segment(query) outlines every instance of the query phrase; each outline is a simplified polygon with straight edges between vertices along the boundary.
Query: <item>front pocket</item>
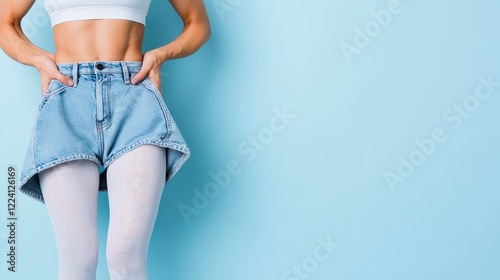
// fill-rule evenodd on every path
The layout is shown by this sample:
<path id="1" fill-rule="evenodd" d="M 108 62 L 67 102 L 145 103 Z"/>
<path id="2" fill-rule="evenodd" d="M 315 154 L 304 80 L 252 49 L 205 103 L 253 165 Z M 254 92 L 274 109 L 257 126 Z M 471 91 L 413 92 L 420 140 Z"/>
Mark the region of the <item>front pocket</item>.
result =
<path id="1" fill-rule="evenodd" d="M 67 86 L 56 79 L 52 79 L 49 84 L 49 86 L 47 90 L 42 96 L 42 101 L 46 99 L 55 94 L 60 93 L 63 89 L 67 87 Z"/>
<path id="2" fill-rule="evenodd" d="M 40 111 L 49 99 L 50 98 L 64 91 L 68 86 L 62 83 L 55 79 L 52 79 L 50 83 L 49 82 L 49 87 L 46 92 L 42 95 L 42 98 L 39 104 L 38 112 L 39 111 Z"/>
<path id="3" fill-rule="evenodd" d="M 172 121 L 170 113 L 166 105 L 161 92 L 159 90 L 149 78 L 150 77 L 146 77 L 141 83 L 146 89 L 154 93 L 156 99 L 160 106 L 167 124 L 167 133 L 162 139 L 166 138 L 171 134 L 172 130 Z"/>
<path id="4" fill-rule="evenodd" d="M 155 85 L 149 77 L 147 77 L 143 80 L 146 82 L 149 84 L 150 84 L 151 87 L 161 96 L 162 96 L 161 90 Z"/>

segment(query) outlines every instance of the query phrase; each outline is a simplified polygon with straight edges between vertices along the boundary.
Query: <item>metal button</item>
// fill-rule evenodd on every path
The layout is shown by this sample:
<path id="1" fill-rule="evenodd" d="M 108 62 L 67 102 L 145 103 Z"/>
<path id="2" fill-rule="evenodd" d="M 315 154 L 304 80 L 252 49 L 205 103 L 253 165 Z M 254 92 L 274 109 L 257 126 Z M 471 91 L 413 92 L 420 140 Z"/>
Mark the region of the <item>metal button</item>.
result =
<path id="1" fill-rule="evenodd" d="M 103 64 L 100 63 L 96 65 L 96 68 L 99 70 L 103 70 L 104 68 Z"/>

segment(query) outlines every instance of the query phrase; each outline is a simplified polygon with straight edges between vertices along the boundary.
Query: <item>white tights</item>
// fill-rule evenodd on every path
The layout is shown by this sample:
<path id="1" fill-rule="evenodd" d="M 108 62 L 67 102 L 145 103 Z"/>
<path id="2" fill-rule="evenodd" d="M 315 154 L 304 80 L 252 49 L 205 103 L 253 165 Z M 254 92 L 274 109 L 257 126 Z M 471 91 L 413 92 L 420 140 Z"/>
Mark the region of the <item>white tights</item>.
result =
<path id="1" fill-rule="evenodd" d="M 123 155 L 108 167 L 107 174 L 110 220 L 107 238 L 106 255 L 111 280 L 133 279 L 138 280 L 148 279 L 147 266 L 147 257 L 149 244 L 165 182 L 166 162 L 166 149 L 152 145 L 143 145 Z M 99 252 L 97 225 L 99 170 L 94 162 L 87 160 L 73 160 L 39 172 L 41 188 L 55 235 L 59 259 L 58 280 L 95 280 Z"/>

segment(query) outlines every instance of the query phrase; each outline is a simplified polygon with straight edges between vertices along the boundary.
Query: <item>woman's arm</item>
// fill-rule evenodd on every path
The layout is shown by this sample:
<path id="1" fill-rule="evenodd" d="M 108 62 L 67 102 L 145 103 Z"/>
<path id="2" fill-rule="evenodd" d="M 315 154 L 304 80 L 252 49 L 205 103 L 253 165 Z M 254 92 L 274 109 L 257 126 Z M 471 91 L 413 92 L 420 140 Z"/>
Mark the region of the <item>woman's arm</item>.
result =
<path id="1" fill-rule="evenodd" d="M 0 3 L 0 46 L 5 52 L 9 56 L 20 63 L 31 66 L 36 65 L 36 58 L 42 55 L 48 56 L 49 53 L 31 43 L 28 38 L 24 35 L 20 25 L 21 20 L 26 14 L 35 2 L 34 0 L 2 0 Z"/>
<path id="2" fill-rule="evenodd" d="M 40 73 L 42 85 L 42 92 L 45 92 L 48 87 L 50 80 L 54 78 L 65 84 L 72 86 L 72 82 L 70 78 L 64 75 L 59 72 L 55 63 L 53 54 L 36 46 L 26 37 L 21 28 L 21 20 L 27 13 L 34 3 L 34 0 L 0 0 L 0 46 L 8 56 L 20 63 L 37 68 Z"/>
<path id="3" fill-rule="evenodd" d="M 180 35 L 173 41 L 168 44 L 148 52 L 144 54 L 143 62 L 143 66 L 141 70 L 134 78 L 132 83 L 136 84 L 143 80 L 147 75 L 161 90 L 161 82 L 160 73 L 162 64 L 167 60 L 185 57 L 190 55 L 197 51 L 201 46 L 207 42 L 211 35 L 210 25 L 206 9 L 202 0 L 169 0 L 174 9 L 182 19 L 184 23 L 184 27 Z"/>
<path id="4" fill-rule="evenodd" d="M 197 51 L 210 38 L 211 32 L 208 16 L 204 4 L 202 0 L 169 0 L 169 1 L 178 14 L 182 19 L 184 23 L 184 27 L 182 32 L 175 40 L 159 49 L 162 56 L 161 58 L 163 61 L 173 59 L 185 57 L 190 55 Z"/>

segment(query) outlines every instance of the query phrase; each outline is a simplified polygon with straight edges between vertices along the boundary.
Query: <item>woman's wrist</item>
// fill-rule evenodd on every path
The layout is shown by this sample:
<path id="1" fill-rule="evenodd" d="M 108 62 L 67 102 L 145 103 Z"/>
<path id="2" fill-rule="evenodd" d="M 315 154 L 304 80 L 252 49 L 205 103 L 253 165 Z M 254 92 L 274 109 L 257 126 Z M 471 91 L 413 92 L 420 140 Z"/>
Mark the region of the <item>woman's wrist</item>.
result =
<path id="1" fill-rule="evenodd" d="M 160 63 L 161 64 L 162 64 L 166 61 L 172 59 L 172 53 L 173 53 L 169 46 L 170 45 L 166 45 L 150 51 L 153 52 L 153 53 L 158 59 Z"/>
<path id="2" fill-rule="evenodd" d="M 161 47 L 154 50 L 158 52 L 159 59 L 163 62 L 174 59 L 182 58 L 190 55 L 196 52 L 203 44 L 207 42 L 210 37 L 211 33 L 210 28 L 208 24 L 198 23 L 193 22 L 186 25 L 185 26 L 182 33 L 173 41 Z"/>
<path id="3" fill-rule="evenodd" d="M 53 60 L 55 56 L 51 53 L 34 45 L 29 42 L 27 46 L 26 47 L 25 46 L 23 51 L 18 51 L 18 61 L 23 64 L 35 67 L 35 68 L 39 69 L 45 59 L 49 58 Z"/>
<path id="4" fill-rule="evenodd" d="M 41 69 L 44 62 L 47 58 L 47 55 L 37 53 L 33 55 L 28 59 L 29 61 L 28 65 L 30 65 L 36 68 L 37 69 Z"/>

